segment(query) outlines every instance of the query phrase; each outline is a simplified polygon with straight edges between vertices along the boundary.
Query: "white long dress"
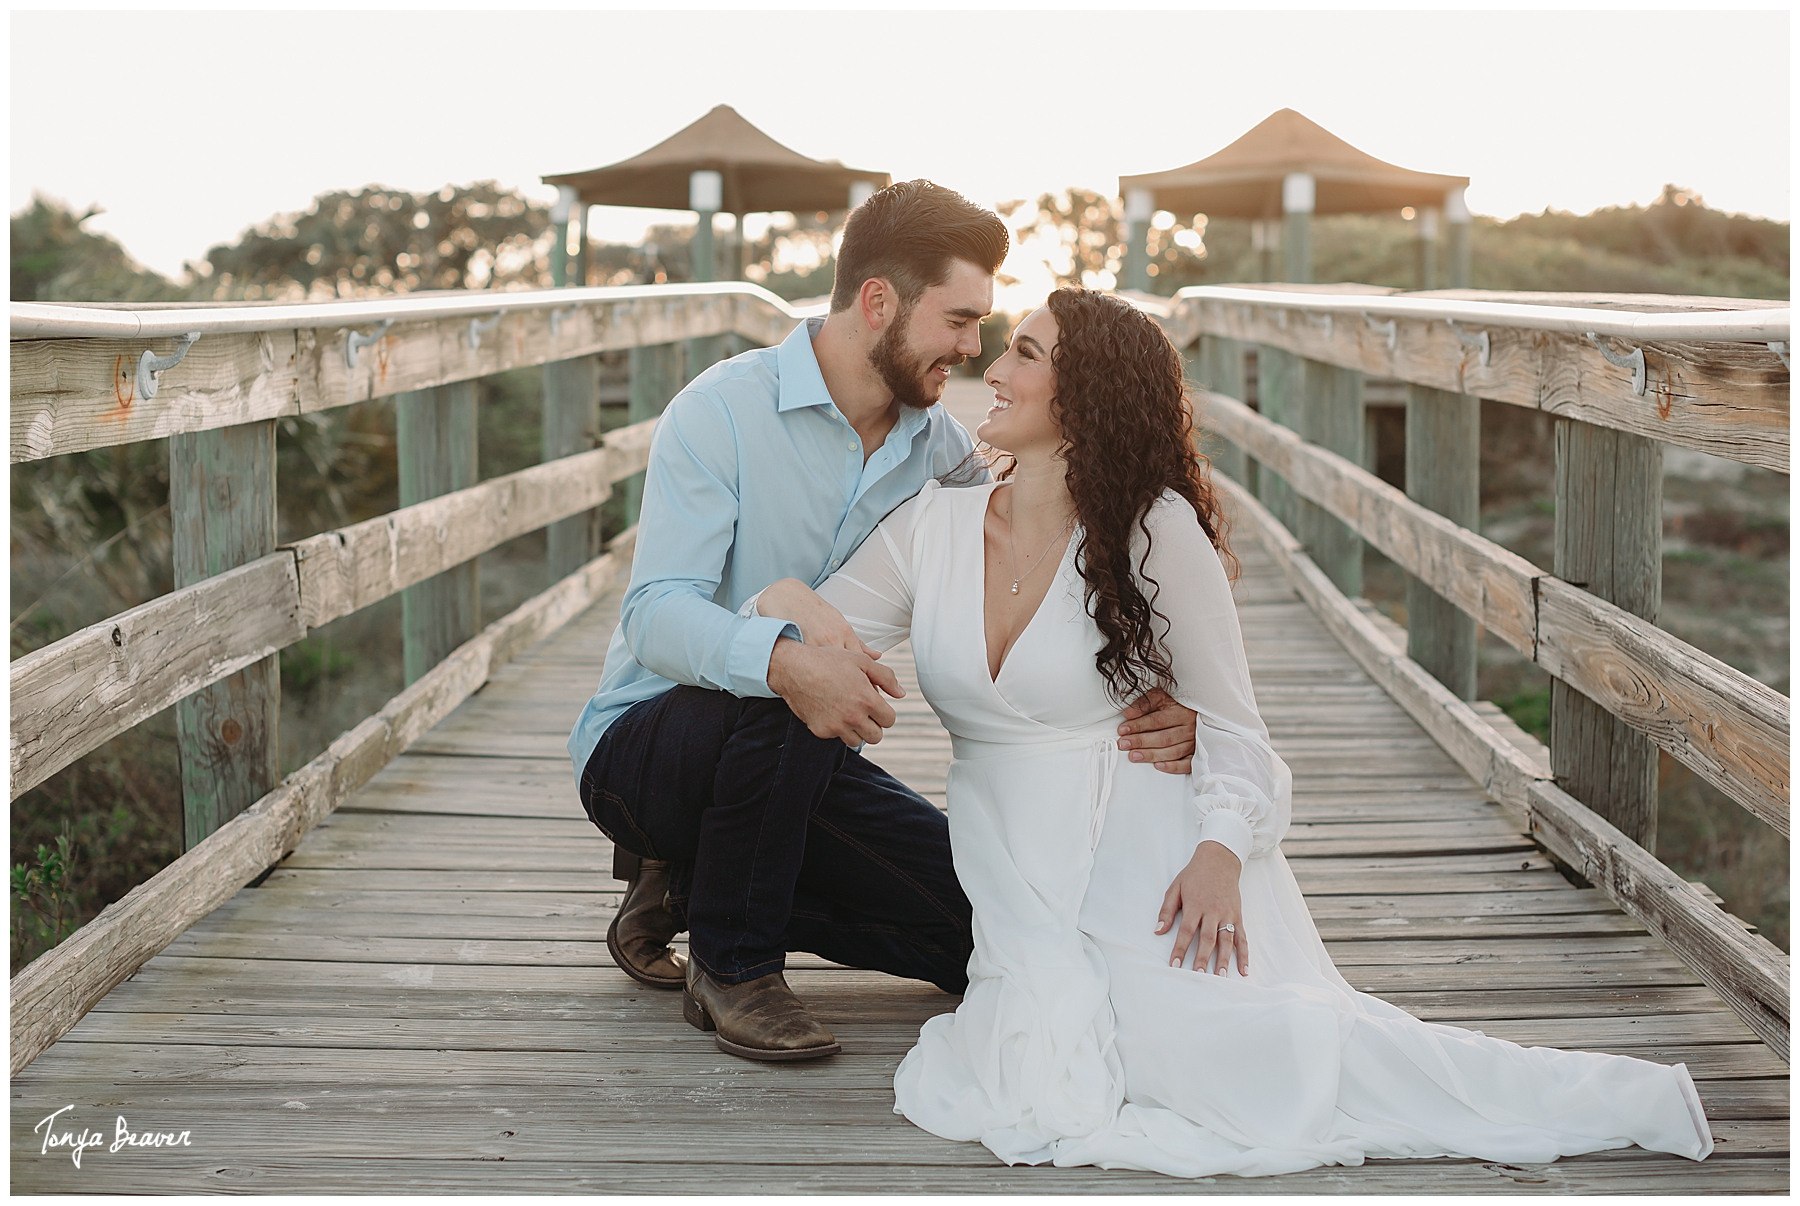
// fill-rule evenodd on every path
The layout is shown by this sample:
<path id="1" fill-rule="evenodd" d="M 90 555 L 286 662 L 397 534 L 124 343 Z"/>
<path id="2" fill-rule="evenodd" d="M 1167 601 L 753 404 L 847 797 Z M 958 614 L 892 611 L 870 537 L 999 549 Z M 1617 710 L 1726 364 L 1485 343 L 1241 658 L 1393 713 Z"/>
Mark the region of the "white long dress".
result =
<path id="1" fill-rule="evenodd" d="M 1290 776 L 1258 715 L 1224 568 L 1188 505 L 1170 492 L 1151 509 L 1147 577 L 1161 584 L 1153 605 L 1167 620 L 1176 696 L 1201 716 L 1193 773 L 1175 777 L 1129 761 L 1115 746 L 1120 715 L 1094 666 L 1101 635 L 1085 610 L 1072 552 L 1066 553 L 1046 598 L 991 681 L 983 631 L 984 514 L 993 486 L 947 490 L 934 483 L 894 512 L 821 590 L 872 646 L 888 650 L 910 634 L 923 693 L 953 738 L 947 801 L 956 872 L 974 907 L 970 986 L 956 1011 L 930 1019 L 895 1074 L 896 1112 L 945 1139 L 982 1142 L 1004 1161 L 1142 1169 L 1180 1176 L 1267 1175 L 1378 1157 L 1453 1155 L 1523 1163 L 1635 1144 L 1700 1160 L 1713 1145 L 1688 1071 L 1625 1057 L 1519 1046 L 1471 1031 L 1425 1022 L 1349 986 L 1330 961 L 1278 844 L 1290 819 Z M 1220 976 L 1167 965 L 1174 934 L 1153 934 L 1164 892 L 1203 839 L 1219 840 L 1238 855 L 1249 973 Z"/>

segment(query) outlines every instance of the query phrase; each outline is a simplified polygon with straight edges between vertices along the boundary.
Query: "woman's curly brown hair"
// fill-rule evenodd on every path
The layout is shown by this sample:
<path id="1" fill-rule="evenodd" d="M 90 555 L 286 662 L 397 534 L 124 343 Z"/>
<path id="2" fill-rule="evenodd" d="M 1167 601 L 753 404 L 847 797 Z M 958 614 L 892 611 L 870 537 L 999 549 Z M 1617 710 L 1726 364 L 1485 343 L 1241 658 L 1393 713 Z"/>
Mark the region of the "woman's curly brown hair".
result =
<path id="1" fill-rule="evenodd" d="M 1050 294 L 1047 304 L 1059 328 L 1051 359 L 1056 383 L 1051 412 L 1061 426 L 1067 485 L 1082 532 L 1075 555 L 1085 586 L 1086 605 L 1105 641 L 1095 661 L 1113 699 L 1123 706 L 1155 687 L 1171 688 L 1174 678 L 1168 654 L 1152 628 L 1152 616 L 1167 621 L 1153 606 L 1157 583 L 1143 572 L 1149 553 L 1148 509 L 1167 489 L 1190 503 L 1202 528 L 1234 578 L 1238 566 L 1225 542 L 1226 525 L 1205 459 L 1199 452 L 1179 354 L 1156 321 L 1121 299 L 1085 289 L 1065 288 Z M 1145 559 L 1132 571 L 1130 552 L 1133 525 L 1145 534 Z M 1140 589 L 1139 578 L 1151 584 L 1150 599 Z"/>

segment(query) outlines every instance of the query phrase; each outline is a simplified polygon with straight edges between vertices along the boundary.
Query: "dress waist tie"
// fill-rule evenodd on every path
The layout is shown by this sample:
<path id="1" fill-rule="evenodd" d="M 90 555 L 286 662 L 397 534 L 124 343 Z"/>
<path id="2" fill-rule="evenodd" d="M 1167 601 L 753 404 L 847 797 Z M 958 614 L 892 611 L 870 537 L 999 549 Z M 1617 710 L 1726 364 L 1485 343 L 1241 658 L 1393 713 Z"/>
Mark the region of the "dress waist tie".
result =
<path id="1" fill-rule="evenodd" d="M 1112 792 L 1114 774 L 1120 754 L 1111 738 L 1092 742 L 1089 754 L 1089 796 L 1092 806 L 1089 837 L 1090 852 L 1096 849 L 1103 830 Z"/>

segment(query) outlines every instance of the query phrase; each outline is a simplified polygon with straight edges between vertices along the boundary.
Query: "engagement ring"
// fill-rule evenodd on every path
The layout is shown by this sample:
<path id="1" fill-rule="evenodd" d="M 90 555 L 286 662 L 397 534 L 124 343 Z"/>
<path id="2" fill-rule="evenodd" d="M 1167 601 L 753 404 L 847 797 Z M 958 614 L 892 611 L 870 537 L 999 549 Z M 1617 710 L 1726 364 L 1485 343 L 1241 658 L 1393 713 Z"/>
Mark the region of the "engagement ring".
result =
<path id="1" fill-rule="evenodd" d="M 1224 932 L 1235 933 L 1235 926 L 1230 923 L 1225 923 L 1220 927 Z"/>

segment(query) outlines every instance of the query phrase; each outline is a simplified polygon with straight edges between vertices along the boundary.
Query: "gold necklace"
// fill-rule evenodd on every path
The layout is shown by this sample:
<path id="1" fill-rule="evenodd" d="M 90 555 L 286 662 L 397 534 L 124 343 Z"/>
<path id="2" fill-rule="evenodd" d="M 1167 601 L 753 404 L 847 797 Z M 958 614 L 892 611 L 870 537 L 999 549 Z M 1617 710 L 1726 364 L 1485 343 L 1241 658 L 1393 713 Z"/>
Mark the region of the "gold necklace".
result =
<path id="1" fill-rule="evenodd" d="M 1014 532 L 1011 513 L 1009 509 L 1008 525 L 1009 549 L 1014 575 L 1010 590 L 1011 595 L 1018 595 L 1022 577 L 1027 576 L 1041 563 L 1043 557 L 1059 538 L 1069 531 L 1073 521 L 1073 516 L 1055 532 L 1040 554 L 1038 562 L 1034 563 L 1023 575 L 1019 574 L 1017 568 L 1016 549 L 1013 537 Z"/>

